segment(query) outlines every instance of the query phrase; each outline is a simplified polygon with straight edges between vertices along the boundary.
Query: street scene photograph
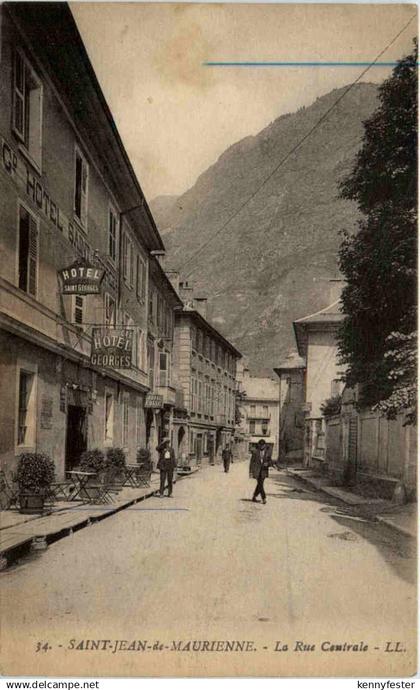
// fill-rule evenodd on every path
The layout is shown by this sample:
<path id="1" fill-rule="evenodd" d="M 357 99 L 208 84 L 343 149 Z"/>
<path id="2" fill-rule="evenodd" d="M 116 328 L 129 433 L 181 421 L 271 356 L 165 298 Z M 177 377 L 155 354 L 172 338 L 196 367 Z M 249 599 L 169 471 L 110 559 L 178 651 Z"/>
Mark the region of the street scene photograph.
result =
<path id="1" fill-rule="evenodd" d="M 411 678 L 417 673 L 417 522 L 417 324 L 418 88 L 417 5 L 408 4 L 283 4 L 26 1 L 0 3 L 0 669 L 2 677 L 141 678 Z"/>

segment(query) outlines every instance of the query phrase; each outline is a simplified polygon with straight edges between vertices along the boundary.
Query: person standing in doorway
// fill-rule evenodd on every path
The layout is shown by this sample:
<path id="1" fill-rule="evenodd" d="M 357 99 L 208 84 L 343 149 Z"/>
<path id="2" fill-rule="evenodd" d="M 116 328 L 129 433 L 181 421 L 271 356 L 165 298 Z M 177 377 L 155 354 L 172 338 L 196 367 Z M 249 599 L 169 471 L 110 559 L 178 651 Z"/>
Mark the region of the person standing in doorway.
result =
<path id="1" fill-rule="evenodd" d="M 222 452 L 222 457 L 224 468 L 225 473 L 229 473 L 230 464 L 232 460 L 232 452 L 230 449 L 229 445 L 226 445 Z"/>
<path id="2" fill-rule="evenodd" d="M 169 439 L 165 438 L 158 446 L 156 449 L 159 454 L 159 459 L 157 464 L 157 468 L 160 472 L 160 489 L 159 493 L 160 497 L 163 497 L 166 483 L 168 488 L 168 497 L 172 497 L 174 471 L 176 467 L 176 462 L 174 450 L 170 445 Z"/>
<path id="3" fill-rule="evenodd" d="M 257 447 L 252 450 L 249 469 L 250 478 L 257 479 L 257 484 L 252 499 L 253 502 L 257 502 L 257 497 L 261 494 L 262 503 L 266 505 L 266 494 L 264 488 L 264 482 L 269 473 L 269 467 L 271 464 L 270 452 L 269 445 L 268 447 L 263 438 L 258 441 Z"/>

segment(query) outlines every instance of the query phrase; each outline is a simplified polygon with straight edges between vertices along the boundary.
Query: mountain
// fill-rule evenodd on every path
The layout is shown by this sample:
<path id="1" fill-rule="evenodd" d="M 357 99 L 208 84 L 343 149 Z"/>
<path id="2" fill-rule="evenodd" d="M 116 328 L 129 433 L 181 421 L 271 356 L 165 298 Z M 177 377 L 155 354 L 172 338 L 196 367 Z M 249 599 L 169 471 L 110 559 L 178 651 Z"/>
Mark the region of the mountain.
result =
<path id="1" fill-rule="evenodd" d="M 292 324 L 294 320 L 328 306 L 330 279 L 337 276 L 337 253 L 340 230 L 353 228 L 358 214 L 355 204 L 338 198 L 338 183 L 351 169 L 363 135 L 363 123 L 377 106 L 377 86 L 367 83 L 354 86 L 260 190 L 256 190 L 284 157 L 315 125 L 347 88 L 337 89 L 319 98 L 310 106 L 278 118 L 255 136 L 246 137 L 230 147 L 197 180 L 194 186 L 181 196 L 162 204 L 162 196 L 150 203 L 167 248 L 166 266 L 181 270 L 181 277 L 188 277 L 200 295 L 208 295 L 212 321 L 249 359 L 253 373 L 269 373 L 295 345 Z M 231 215 L 253 194 L 251 201 L 220 231 Z M 203 251 L 187 264 L 188 258 L 204 245 Z"/>

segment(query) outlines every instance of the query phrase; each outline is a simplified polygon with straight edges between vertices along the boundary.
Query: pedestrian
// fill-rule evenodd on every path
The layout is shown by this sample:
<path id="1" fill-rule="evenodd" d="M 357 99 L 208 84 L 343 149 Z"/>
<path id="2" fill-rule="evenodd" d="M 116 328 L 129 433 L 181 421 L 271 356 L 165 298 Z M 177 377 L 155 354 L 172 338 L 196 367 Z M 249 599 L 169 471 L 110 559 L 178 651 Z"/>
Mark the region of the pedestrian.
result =
<path id="1" fill-rule="evenodd" d="M 228 473 L 229 471 L 230 464 L 232 460 L 232 452 L 230 449 L 229 445 L 226 445 L 222 452 L 222 457 L 224 468 L 225 473 Z"/>
<path id="2" fill-rule="evenodd" d="M 159 454 L 159 459 L 156 468 L 160 470 L 160 489 L 159 493 L 160 497 L 164 496 L 165 485 L 167 481 L 168 493 L 168 497 L 172 497 L 174 471 L 176 467 L 176 462 L 174 450 L 170 445 L 169 439 L 165 438 L 157 447 L 156 449 Z"/>
<path id="3" fill-rule="evenodd" d="M 257 447 L 252 450 L 249 469 L 250 478 L 255 478 L 257 482 L 252 499 L 253 502 L 257 502 L 257 496 L 261 494 L 262 503 L 266 505 L 266 494 L 264 488 L 264 480 L 268 477 L 269 467 L 271 465 L 270 448 L 265 442 L 263 438 L 258 441 Z"/>

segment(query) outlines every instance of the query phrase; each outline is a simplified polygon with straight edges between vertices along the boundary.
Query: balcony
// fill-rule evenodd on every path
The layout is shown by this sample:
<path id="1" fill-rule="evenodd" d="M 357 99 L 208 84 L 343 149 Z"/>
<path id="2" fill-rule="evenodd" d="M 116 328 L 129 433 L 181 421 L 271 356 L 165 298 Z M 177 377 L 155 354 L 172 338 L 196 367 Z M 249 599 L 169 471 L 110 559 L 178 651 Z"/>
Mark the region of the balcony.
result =
<path id="1" fill-rule="evenodd" d="M 177 392 L 175 388 L 171 386 L 156 386 L 155 391 L 158 395 L 162 396 L 164 405 L 175 406 L 176 402 L 176 396 Z"/>

